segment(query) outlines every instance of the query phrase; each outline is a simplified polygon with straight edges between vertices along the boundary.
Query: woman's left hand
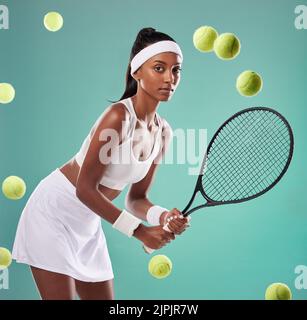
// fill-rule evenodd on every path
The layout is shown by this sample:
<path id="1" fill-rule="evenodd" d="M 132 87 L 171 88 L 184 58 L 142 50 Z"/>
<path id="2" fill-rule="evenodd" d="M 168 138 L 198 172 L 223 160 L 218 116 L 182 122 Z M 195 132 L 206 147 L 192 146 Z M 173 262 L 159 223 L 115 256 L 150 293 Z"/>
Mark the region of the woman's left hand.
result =
<path id="1" fill-rule="evenodd" d="M 183 217 L 182 213 L 176 208 L 175 208 L 163 215 L 162 223 L 165 227 L 166 224 L 170 232 L 172 232 L 176 235 L 180 235 L 182 233 L 190 226 L 189 221 L 192 219 L 188 216 L 189 217 Z"/>

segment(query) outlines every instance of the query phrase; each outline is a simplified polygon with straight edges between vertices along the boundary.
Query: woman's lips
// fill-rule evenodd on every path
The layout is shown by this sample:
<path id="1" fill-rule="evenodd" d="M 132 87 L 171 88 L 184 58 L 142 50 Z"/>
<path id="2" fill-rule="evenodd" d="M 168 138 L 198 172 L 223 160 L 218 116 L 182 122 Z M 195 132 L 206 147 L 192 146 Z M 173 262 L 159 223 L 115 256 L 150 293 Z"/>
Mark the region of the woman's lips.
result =
<path id="1" fill-rule="evenodd" d="M 165 93 L 169 93 L 173 90 L 169 89 L 158 89 L 161 91 Z"/>

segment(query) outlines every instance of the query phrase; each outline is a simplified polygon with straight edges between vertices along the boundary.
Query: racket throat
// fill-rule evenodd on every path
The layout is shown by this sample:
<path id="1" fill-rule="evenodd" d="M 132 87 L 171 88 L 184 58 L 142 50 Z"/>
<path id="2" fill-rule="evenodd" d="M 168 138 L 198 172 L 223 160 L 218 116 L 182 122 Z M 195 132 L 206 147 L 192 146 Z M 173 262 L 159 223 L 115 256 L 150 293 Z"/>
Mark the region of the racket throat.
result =
<path id="1" fill-rule="evenodd" d="M 183 216 L 187 216 L 196 210 L 200 209 L 201 208 L 210 206 L 215 205 L 209 201 L 206 197 L 203 191 L 202 180 L 202 178 L 203 174 L 200 174 L 197 181 L 193 194 L 189 202 L 183 210 L 182 209 Z M 194 201 L 195 197 L 198 192 L 200 192 L 207 202 L 198 206 L 197 206 L 190 210 L 189 209 Z"/>
<path id="2" fill-rule="evenodd" d="M 214 206 L 217 204 L 206 202 L 208 203 L 197 206 L 183 214 L 184 218 L 185 217 L 189 215 L 195 211 L 200 209 L 203 208 Z"/>

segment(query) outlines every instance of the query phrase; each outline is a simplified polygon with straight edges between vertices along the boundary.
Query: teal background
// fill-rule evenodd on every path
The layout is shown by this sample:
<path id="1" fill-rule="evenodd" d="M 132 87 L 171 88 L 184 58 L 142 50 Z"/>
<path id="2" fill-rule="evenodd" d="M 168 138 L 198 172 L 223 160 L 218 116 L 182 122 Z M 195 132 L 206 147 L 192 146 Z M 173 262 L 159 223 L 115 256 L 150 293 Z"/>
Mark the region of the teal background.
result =
<path id="1" fill-rule="evenodd" d="M 225 0 L 214 1 L 196 0 L 184 1 L 94 0 L 36 1 L 0 0 L 0 4 L 8 5 L 10 15 L 10 30 L 0 30 L 0 82 L 9 82 L 15 87 L 16 97 L 12 103 L 0 106 L 0 143 L 1 149 L 0 182 L 10 175 L 22 176 L 27 185 L 27 194 L 20 201 L 10 201 L 0 194 L 0 246 L 12 249 L 17 223 L 28 198 L 40 180 L 74 156 L 96 119 L 110 103 L 106 99 L 118 100 L 124 91 L 125 74 L 132 44 L 138 31 L 144 27 L 153 27 L 172 36 L 181 46 L 184 58 L 181 83 L 170 102 L 160 104 L 158 111 L 175 129 L 206 128 L 210 139 L 218 126 L 232 114 L 246 107 L 262 105 L 275 108 L 287 118 L 293 127 L 295 138 L 295 151 L 290 169 L 278 185 L 264 196 L 246 203 L 205 209 L 193 215 L 190 229 L 158 253 L 167 255 L 173 261 L 173 272 L 167 279 L 157 280 L 148 275 L 147 267 L 150 257 L 144 254 L 139 241 L 127 238 L 113 229 L 107 221 L 102 221 L 115 274 L 115 299 L 263 299 L 266 287 L 273 282 L 284 282 L 291 288 L 294 299 L 307 299 L 307 290 L 295 290 L 294 281 L 297 276 L 294 272 L 296 265 L 307 265 L 306 200 L 306 105 L 307 99 L 306 82 L 307 30 L 296 30 L 294 24 L 296 6 L 304 1 L 267 1 Z M 189 164 L 161 164 L 150 192 L 151 201 L 162 206 L 183 209 L 190 198 L 197 177 L 188 174 Z M 213 25 L 219 33 L 233 32 L 240 38 L 242 46 L 241 53 L 234 61 L 220 61 L 213 53 L 204 54 L 195 49 L 192 42 L 193 31 L 201 25 Z M 14 261 L 10 267 L 10 288 L 0 290 L 0 299 L 39 299 L 29 268 Z M 263 91 L 256 97 L 246 98 L 239 95 L 235 88 L 236 77 L 247 68 L 260 72 L 264 81 Z M 43 16 L 50 11 L 59 11 L 64 19 L 64 27 L 57 33 L 48 32 L 43 26 Z M 127 188 L 113 203 L 122 209 Z"/>

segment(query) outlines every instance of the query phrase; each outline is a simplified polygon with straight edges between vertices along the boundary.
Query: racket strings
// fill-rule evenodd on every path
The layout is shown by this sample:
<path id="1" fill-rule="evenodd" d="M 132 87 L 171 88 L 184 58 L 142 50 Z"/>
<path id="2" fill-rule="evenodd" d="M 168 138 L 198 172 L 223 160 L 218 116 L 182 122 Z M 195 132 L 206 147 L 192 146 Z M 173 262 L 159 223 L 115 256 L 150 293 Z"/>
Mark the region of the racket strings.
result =
<path id="1" fill-rule="evenodd" d="M 240 179 L 238 179 L 238 170 L 235 170 L 234 174 L 236 175 L 235 178 L 239 182 L 238 185 L 242 187 L 243 185 L 242 181 L 242 177 L 239 176 Z M 258 178 L 257 175 L 253 175 L 255 176 L 249 176 L 248 179 L 251 180 L 252 180 L 252 182 L 258 181 L 257 178 Z M 265 181 L 267 177 L 265 177 L 265 178 L 261 180 L 258 184 L 259 184 L 261 188 L 264 188 L 263 184 L 262 186 L 263 181 Z M 255 155 L 251 154 L 250 153 L 249 159 L 243 159 L 244 161 L 248 161 Z M 226 183 L 232 182 L 234 180 L 225 180 Z M 232 158 L 231 161 L 235 161 L 237 160 Z M 259 169 L 262 169 L 262 167 L 259 167 Z M 218 194 L 221 196 L 221 193 Z M 253 185 L 252 188 L 254 187 Z M 255 170 L 254 172 L 256 172 Z M 250 183 L 249 185 L 251 185 Z"/>
<path id="2" fill-rule="evenodd" d="M 246 150 L 242 150 L 246 153 L 243 154 L 247 155 L 247 158 L 243 159 L 244 161 L 248 161 L 255 157 L 255 154 L 251 152 L 253 150 L 249 149 L 247 154 Z M 267 147 L 264 151 L 265 152 L 269 155 L 267 156 L 271 156 L 269 160 L 273 160 L 273 156 L 276 156 L 276 151 L 273 155 L 271 151 L 270 153 L 270 148 Z M 280 151 L 279 153 L 277 148 L 277 154 L 281 156 L 285 155 L 283 154 Z M 277 146 L 279 145 L 277 141 L 275 139 L 274 143 L 276 143 L 273 145 Z M 232 158 L 229 160 L 233 161 L 237 160 Z M 261 166 L 257 168 L 259 169 L 263 169 L 262 168 Z M 240 173 L 237 169 L 237 172 L 234 172 L 239 174 Z M 253 179 L 253 177 L 249 177 L 252 179 Z M 262 170 L 258 170 L 260 171 Z"/>
<path id="3" fill-rule="evenodd" d="M 239 168 L 234 167 L 234 174 L 229 176 L 230 182 L 229 180 L 223 181 L 227 183 L 234 181 L 230 178 L 234 176 L 239 185 L 243 186 L 242 181 L 237 179 L 237 174 L 239 174 L 240 173 L 238 169 Z M 228 156 L 230 157 L 225 157 L 222 159 L 227 159 L 229 163 L 230 162 L 236 161 L 239 159 L 234 159 L 235 153 L 233 153 Z M 231 141 L 227 138 L 229 134 L 228 128 L 225 128 L 225 141 L 227 141 L 231 146 Z M 248 150 L 242 150 L 243 154 L 248 155 L 250 159 L 252 157 L 252 156 L 251 152 L 249 155 L 246 151 Z M 219 166 L 224 166 L 225 168 L 225 164 L 224 162 L 222 163 L 218 160 L 216 160 Z M 242 130 L 245 130 L 245 128 L 248 123 L 248 121 L 246 121 L 244 125 L 243 127 L 242 125 Z M 217 178 L 218 182 L 221 183 L 222 181 Z M 231 125 L 230 124 L 230 129 L 233 129 Z M 248 161 L 249 159 L 245 159 L 243 160 Z M 254 128 L 250 126 L 251 129 L 253 129 Z M 241 141 L 243 142 L 243 138 Z M 235 124 L 238 125 L 238 123 Z M 250 131 L 253 132 L 252 130 Z"/>
<path id="4" fill-rule="evenodd" d="M 227 179 L 223 182 L 229 184 L 229 186 L 233 186 L 233 182 L 237 181 L 238 182 L 237 186 L 244 187 L 244 183 L 248 182 L 250 187 L 250 189 L 254 189 L 255 192 L 259 191 L 255 189 L 253 183 L 256 183 L 261 190 L 267 186 L 262 184 L 264 183 L 262 182 L 266 182 L 266 184 L 271 183 L 266 176 L 259 181 L 259 175 L 255 174 L 254 175 L 250 175 L 247 180 L 244 181 L 242 180 L 244 176 L 240 176 L 240 172 L 239 172 L 238 168 L 234 171 L 233 176 L 235 176 L 235 179 Z M 246 161 L 250 161 L 255 156 L 254 154 L 250 152 L 248 158 L 242 159 L 240 160 Z M 259 171 L 263 170 L 261 166 L 258 167 Z M 232 187 L 231 189 L 232 193 L 233 196 L 235 189 L 234 191 Z M 238 160 L 232 158 L 231 161 L 236 161 Z M 217 193 L 221 198 L 222 194 L 221 193 Z M 238 193 L 238 197 L 242 197 L 242 195 Z M 226 199 L 222 197 L 221 200 L 225 200 Z M 250 192 L 247 190 L 245 190 L 246 193 Z M 257 173 L 256 169 L 253 173 Z M 243 150 L 247 155 L 246 150 Z M 217 194 L 214 194 L 216 198 Z M 275 178 L 275 176 L 273 180 L 274 182 Z M 219 183 L 221 182 L 219 179 Z M 228 196 L 230 195 L 232 194 L 228 194 Z M 267 150 L 264 151 L 268 151 L 268 148 Z M 271 169 L 271 166 L 270 168 L 267 169 Z M 224 194 L 225 196 L 225 191 Z"/>
<path id="5" fill-rule="evenodd" d="M 216 161 L 217 161 L 219 165 L 224 165 L 224 162 L 226 162 L 222 160 L 224 160 L 229 161 L 227 162 L 232 162 L 236 160 L 237 160 L 238 156 L 242 157 L 240 153 L 231 153 L 227 155 L 229 156 L 227 157 L 221 158 L 217 158 Z M 227 142 L 229 147 L 233 148 L 235 146 L 231 145 L 235 143 L 227 138 L 229 133 L 227 129 L 225 129 L 225 138 L 224 136 L 225 142 Z M 214 152 L 211 160 L 212 162 L 214 159 Z M 236 170 L 235 166 L 233 169 Z M 243 151 L 247 151 L 245 150 L 240 150 Z M 220 162 L 223 161 L 223 163 Z"/>
<path id="6" fill-rule="evenodd" d="M 218 201 L 229 201 L 243 199 L 254 195 L 264 190 L 273 183 L 279 177 L 287 162 L 290 150 L 290 137 L 288 127 L 275 113 L 258 109 L 257 111 L 245 112 L 234 118 L 221 130 L 213 142 L 203 166 L 202 171 L 204 174 L 202 178 L 202 183 L 207 195 L 213 200 Z"/>
<path id="7" fill-rule="evenodd" d="M 266 169 L 268 174 L 264 175 L 262 174 L 263 166 L 263 162 L 259 167 L 257 172 L 256 170 L 252 178 L 253 180 L 252 181 L 257 189 L 255 190 L 256 192 L 257 193 L 264 189 L 269 185 L 274 182 L 279 175 L 283 169 L 288 157 L 287 157 L 285 152 L 280 152 L 281 148 L 276 148 L 275 152 L 272 152 L 270 148 L 268 148 L 264 151 L 269 155 L 268 161 L 269 165 Z M 280 146 L 280 141 L 272 140 L 275 142 L 275 146 Z M 248 190 L 247 188 L 247 193 L 251 193 L 252 186 L 250 186 Z M 275 157 L 279 158 L 279 161 L 276 163 L 274 160 Z"/>

